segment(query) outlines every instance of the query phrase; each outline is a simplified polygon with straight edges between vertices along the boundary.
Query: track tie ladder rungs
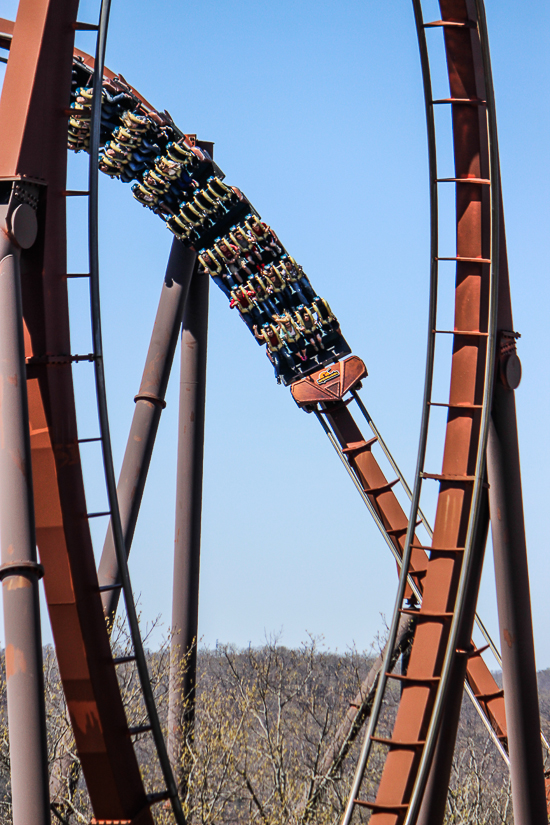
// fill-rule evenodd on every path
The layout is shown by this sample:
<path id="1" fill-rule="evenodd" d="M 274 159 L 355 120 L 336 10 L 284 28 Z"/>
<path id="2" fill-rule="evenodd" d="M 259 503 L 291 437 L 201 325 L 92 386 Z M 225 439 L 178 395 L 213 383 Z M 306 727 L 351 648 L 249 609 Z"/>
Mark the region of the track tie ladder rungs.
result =
<path id="1" fill-rule="evenodd" d="M 437 178 L 436 181 L 438 183 L 466 183 L 478 185 L 491 185 L 491 181 L 489 179 L 477 178 L 463 178 Z"/>
<path id="2" fill-rule="evenodd" d="M 98 356 L 93 353 L 85 354 L 57 354 L 35 355 L 29 356 L 25 358 L 25 362 L 26 366 L 50 365 L 58 365 L 83 362 L 94 362 L 98 360 Z"/>
<path id="3" fill-rule="evenodd" d="M 105 385 L 101 328 L 101 311 L 99 286 L 98 215 L 98 163 L 100 144 L 102 94 L 106 40 L 110 5 L 110 0 L 101 0 L 98 25 L 76 22 L 73 30 L 97 32 L 97 39 L 94 69 L 95 82 L 93 86 L 90 117 L 89 154 L 89 176 L 87 189 L 67 189 L 62 193 L 67 197 L 83 197 L 88 199 L 89 271 L 67 273 L 67 278 L 88 278 L 90 287 L 90 310 L 92 325 L 93 354 L 85 359 L 94 362 L 100 438 L 82 439 L 79 443 L 102 441 L 103 461 L 108 504 L 108 511 L 86 514 L 88 519 L 109 515 L 120 573 L 120 582 L 97 586 L 100 593 L 116 589 L 123 590 L 127 617 L 133 652 L 128 655 L 114 656 L 112 661 L 115 666 L 132 663 L 136 668 L 148 724 L 127 727 L 130 736 L 151 732 L 164 784 L 162 792 L 145 795 L 147 806 L 170 799 L 175 822 L 182 825 L 186 822 L 166 747 L 149 675 L 127 563 L 127 557 L 121 521 L 112 453 Z M 66 116 L 75 116 L 75 110 L 67 109 Z M 71 356 L 70 361 L 82 360 Z"/>
<path id="4" fill-rule="evenodd" d="M 435 329 L 431 331 L 435 334 L 449 334 L 461 336 L 488 337 L 488 333 L 476 330 L 447 330 Z"/>
<path id="5" fill-rule="evenodd" d="M 456 655 L 460 656 L 464 656 L 469 659 L 479 657 L 485 652 L 491 648 L 491 644 L 487 644 L 483 646 L 472 650 L 468 650 L 456 649 Z"/>
<path id="6" fill-rule="evenodd" d="M 473 404 L 465 402 L 459 403 L 452 403 L 434 402 L 430 401 L 426 403 L 430 406 L 447 408 L 452 409 L 463 409 L 467 410 L 472 409 L 482 409 L 482 404 Z"/>
<path id="7" fill-rule="evenodd" d="M 386 529 L 386 533 L 390 536 L 397 538 L 405 535 L 408 529 L 408 525 L 398 528 Z M 422 525 L 422 520 L 420 519 L 415 523 L 415 527 Z"/>
<path id="8" fill-rule="evenodd" d="M 476 477 L 472 475 L 462 475 L 445 473 L 439 474 L 421 472 L 421 478 L 439 481 L 446 481 L 460 483 L 475 483 Z"/>
<path id="9" fill-rule="evenodd" d="M 455 255 L 448 257 L 443 258 L 438 255 L 435 261 L 457 261 L 458 263 L 473 264 L 491 264 L 491 258 L 469 258 L 462 255 Z"/>
<path id="10" fill-rule="evenodd" d="M 363 440 L 355 442 L 350 442 L 346 448 L 342 448 L 342 452 L 346 455 L 350 455 L 358 454 L 365 451 L 370 449 L 374 443 L 378 441 L 378 437 L 374 437 L 368 440 Z"/>
<path id="11" fill-rule="evenodd" d="M 444 98 L 442 99 L 435 99 L 431 101 L 433 105 L 449 104 L 456 105 L 454 104 L 465 105 L 472 105 L 477 106 L 486 105 L 486 100 L 479 98 Z"/>
<path id="12" fill-rule="evenodd" d="M 446 28 L 476 28 L 476 24 L 472 21 L 455 21 L 437 20 L 426 23 L 422 23 L 424 28 L 437 28 L 441 27 Z"/>
<path id="13" fill-rule="evenodd" d="M 96 24 L 91 24 L 77 21 L 73 24 L 72 28 L 76 31 L 98 31 L 100 27 Z"/>
<path id="14" fill-rule="evenodd" d="M 113 657 L 113 662 L 115 665 L 119 665 L 135 661 L 136 657 L 133 655 L 129 655 L 127 656 Z"/>
<path id="15" fill-rule="evenodd" d="M 377 736 L 371 736 L 371 741 L 399 749 L 405 749 L 407 750 L 412 749 L 416 750 L 424 746 L 425 741 L 421 740 L 415 740 L 403 741 Z"/>
<path id="16" fill-rule="evenodd" d="M 450 612 L 426 611 L 410 608 L 400 608 L 399 612 L 402 614 L 414 616 L 418 621 L 445 621 L 452 620 L 454 613 Z"/>
<path id="17" fill-rule="evenodd" d="M 411 546 L 414 549 L 421 549 L 427 552 L 433 551 L 434 552 L 457 553 L 463 553 L 465 549 L 464 547 L 450 548 L 432 547 L 434 546 L 422 545 L 413 543 Z"/>
<path id="18" fill-rule="evenodd" d="M 386 677 L 410 684 L 427 685 L 436 685 L 440 681 L 440 677 L 434 676 L 430 677 L 410 676 L 407 674 L 400 674 L 391 672 L 387 672 Z"/>
<path id="19" fill-rule="evenodd" d="M 123 584 L 119 583 L 114 583 L 112 584 L 103 585 L 99 586 L 99 591 L 100 593 L 104 592 L 108 592 L 117 589 L 121 589 Z"/>
<path id="20" fill-rule="evenodd" d="M 400 813 L 406 811 L 408 808 L 408 804 L 403 803 L 391 804 L 378 803 L 356 798 L 353 803 L 370 809 L 374 812 L 387 813 Z"/>
<path id="21" fill-rule="evenodd" d="M 152 726 L 149 724 L 143 724 L 143 725 L 128 727 L 128 734 L 131 736 L 139 735 L 141 734 L 150 732 L 152 730 Z"/>
<path id="22" fill-rule="evenodd" d="M 489 702 L 495 699 L 504 697 L 504 691 L 505 690 L 501 689 L 490 693 L 480 694 L 474 694 L 476 699 L 480 702 Z"/>
<path id="23" fill-rule="evenodd" d="M 449 261 L 471 263 L 491 264 L 491 259 L 486 258 L 474 257 L 457 256 L 445 257 L 437 256 L 434 260 L 441 261 Z"/>
<path id="24" fill-rule="evenodd" d="M 367 488 L 363 488 L 364 492 L 369 495 L 377 496 L 390 491 L 395 485 L 399 483 L 400 479 L 396 479 L 392 481 L 376 487 Z"/>
<path id="25" fill-rule="evenodd" d="M 159 802 L 165 801 L 171 798 L 171 793 L 167 790 L 165 791 L 147 794 L 146 800 L 147 798 L 147 804 L 151 805 L 155 804 Z"/>

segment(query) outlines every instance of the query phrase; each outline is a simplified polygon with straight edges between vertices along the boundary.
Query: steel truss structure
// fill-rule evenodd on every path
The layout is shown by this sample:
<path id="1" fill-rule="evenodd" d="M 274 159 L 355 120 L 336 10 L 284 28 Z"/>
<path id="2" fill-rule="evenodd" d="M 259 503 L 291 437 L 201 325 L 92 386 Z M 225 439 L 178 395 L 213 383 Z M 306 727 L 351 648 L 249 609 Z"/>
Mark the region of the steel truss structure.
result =
<path id="1" fill-rule="evenodd" d="M 8 702 L 14 824 L 46 823 L 50 821 L 37 580 L 43 578 L 63 688 L 96 823 L 153 823 L 152 805 L 170 801 L 176 823 L 186 822 L 179 797 L 186 778 L 172 768 L 180 763 L 182 713 L 192 724 L 192 710 L 182 710 L 181 695 L 194 696 L 209 279 L 199 268 L 196 254 L 255 211 L 239 192 L 238 199 L 217 183 L 189 212 L 181 209 L 118 486 L 111 453 L 101 332 L 98 243 L 98 160 L 102 140 L 102 79 L 115 77 L 103 66 L 110 2 L 103 0 L 98 26 L 77 22 L 78 0 L 21 0 L 15 24 L 0 19 L 0 45 L 10 51 L 0 106 L 0 378 L 1 384 L 0 505 Z M 358 808 L 367 809 L 375 825 L 435 825 L 442 822 L 464 686 L 511 771 L 515 825 L 542 825 L 547 819 L 531 619 L 514 394 L 522 374 L 515 345 L 507 267 L 494 98 L 483 0 L 440 0 L 441 20 L 425 22 L 421 0 L 413 0 L 425 92 L 431 195 L 431 283 L 425 391 L 415 484 L 410 489 L 358 394 L 366 368 L 357 356 L 348 357 L 333 315 L 318 318 L 337 342 L 328 362 L 304 376 L 285 372 L 295 402 L 320 422 L 399 564 L 399 584 L 384 661 L 342 825 L 348 825 Z M 167 748 L 154 702 L 133 598 L 128 558 L 177 342 L 182 333 L 182 346 L 171 686 Z M 67 127 L 76 31 L 80 29 L 97 31 L 96 57 L 78 55 L 93 74 L 89 127 L 90 177 L 86 192 L 66 190 Z M 82 196 L 89 200 L 89 273 L 66 273 L 66 198 Z M 100 436 L 78 438 L 71 363 L 85 359 L 94 362 Z M 492 527 L 502 652 L 497 651 L 475 609 L 489 523 Z M 67 278 L 89 278 L 93 353 L 71 354 Z M 101 441 L 109 509 L 105 514 L 86 511 L 79 443 Z M 138 728 L 128 727 L 115 669 L 128 662 L 136 666 L 149 722 Z M 452 112 L 455 170 L 453 178 L 439 178 L 434 107 L 449 106 Z M 450 91 L 447 99 L 433 99 L 426 29 L 439 29 L 446 51 Z M 146 794 L 131 736 L 151 733 L 165 786 Z M 456 262 L 454 329 L 437 329 L 439 261 Z M 441 186 L 456 187 L 456 251 L 439 250 L 438 193 Z M 435 351 L 440 335 L 452 335 L 453 349 L 448 402 L 431 397 Z M 443 467 L 425 469 L 425 459 L 432 407 L 448 409 Z M 108 634 L 122 593 L 133 645 L 132 655 L 113 658 Z M 387 683 L 398 678 L 402 692 L 391 737 L 376 735 Z M 388 749 L 375 799 L 366 799 L 361 790 L 373 742 Z M 395 643 L 403 615 L 411 617 L 414 633 L 406 672 L 393 673 Z M 497 685 L 471 636 L 475 620 L 502 666 L 504 690 Z M 109 524 L 101 561 L 96 570 L 89 519 L 108 514 Z M 423 482 L 440 485 L 433 531 L 419 507 Z M 388 482 L 372 450 L 381 447 L 398 478 Z M 400 484 L 412 504 L 406 514 L 394 491 Z M 200 202 L 215 216 L 207 225 L 196 211 Z M 182 691 L 177 666 L 190 654 Z M 365 420 L 374 437 L 365 440 L 357 420 Z M 416 530 L 421 523 L 432 541 L 421 541 Z"/>

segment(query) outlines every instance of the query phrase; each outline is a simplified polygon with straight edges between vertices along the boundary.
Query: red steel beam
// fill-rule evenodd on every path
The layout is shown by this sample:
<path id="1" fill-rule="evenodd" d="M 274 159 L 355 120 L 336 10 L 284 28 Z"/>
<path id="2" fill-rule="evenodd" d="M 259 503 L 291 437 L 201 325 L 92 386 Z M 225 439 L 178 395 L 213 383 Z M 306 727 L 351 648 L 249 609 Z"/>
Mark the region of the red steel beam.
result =
<path id="1" fill-rule="evenodd" d="M 354 386 L 366 373 L 363 363 L 354 355 L 332 368 L 336 375 L 328 382 L 324 370 L 292 385 L 291 392 L 296 402 L 303 407 L 323 401 L 324 414 L 349 462 L 380 518 L 399 556 L 403 555 L 408 519 L 372 451 L 375 439 L 366 441 L 347 404 L 341 402 L 343 395 Z M 506 743 L 507 730 L 504 701 L 499 688 L 481 655 L 477 653 L 474 643 L 469 642 L 470 655 L 467 661 L 466 677 L 484 712 L 500 740 Z M 427 550 L 423 549 L 419 538 L 415 534 L 411 557 L 410 572 L 421 593 L 429 561 Z"/>
<path id="2" fill-rule="evenodd" d="M 472 499 L 472 484 L 467 480 L 473 476 L 479 447 L 480 411 L 472 407 L 451 407 L 448 414 L 442 471 L 431 552 L 424 581 L 423 600 L 411 652 L 408 674 L 420 680 L 417 684 L 406 684 L 403 689 L 392 735 L 394 742 L 387 755 L 371 819 L 372 825 L 394 825 L 403 821 L 405 811 L 394 806 L 406 805 L 410 796 L 421 752 L 419 748 L 399 746 L 400 742 L 422 742 L 427 732 L 436 692 L 427 680 L 440 676 L 450 624 L 444 615 L 453 613 Z M 457 247 L 457 259 L 455 298 L 455 330 L 488 332 L 489 265 L 472 261 L 476 258 L 488 259 L 490 255 L 490 228 L 488 187 L 471 184 L 456 187 Z M 489 170 L 485 107 L 461 103 L 452 105 L 456 178 L 487 179 Z M 479 50 L 474 40 L 478 32 L 468 27 L 444 27 L 446 42 L 454 45 L 447 53 L 452 98 L 473 101 L 484 98 L 483 74 Z M 454 336 L 449 404 L 480 405 L 482 401 L 486 351 L 485 336 Z M 470 18 L 464 0 L 441 2 L 443 20 L 466 21 Z M 445 747 L 448 752 L 454 748 L 458 718 L 457 714 L 445 733 Z M 450 760 L 440 753 L 439 783 L 448 787 Z M 466 649 L 471 637 L 471 622 L 463 621 L 460 643 Z M 467 660 L 456 659 L 455 679 L 461 684 Z M 441 822 L 443 814 L 435 803 L 431 824 Z M 475 602 L 478 581 L 475 576 L 469 596 Z M 477 553 L 483 552 L 478 541 Z"/>
<path id="3" fill-rule="evenodd" d="M 339 406 L 333 411 L 327 408 L 327 419 L 331 424 L 342 448 L 347 451 L 348 460 L 363 483 L 365 490 L 384 488 L 388 482 L 370 448 L 349 446 L 366 443 L 358 426 L 347 407 Z M 505 742 L 507 733 L 506 720 L 503 697 L 499 695 L 500 689 L 481 655 L 475 655 L 475 647 L 472 642 L 469 646 L 472 654 L 467 663 L 466 678 L 476 696 L 493 698 L 480 699 L 480 703 L 493 728 L 501 740 Z M 370 495 L 369 498 L 379 514 L 398 552 L 402 556 L 408 519 L 392 489 L 388 489 L 384 492 Z M 421 592 L 429 561 L 426 551 L 422 549 L 420 540 L 415 535 L 410 571 Z"/>
<path id="4" fill-rule="evenodd" d="M 70 89 L 74 31 L 78 4 L 75 0 L 20 0 L 0 105 L 0 178 L 28 177 L 44 182 L 46 193 L 38 211 L 39 229 L 38 242 L 21 257 L 23 305 L 27 359 L 39 356 L 39 363 L 29 363 L 27 369 L 37 541 L 45 574 L 45 588 L 62 681 L 78 750 L 95 815 L 99 819 L 153 823 L 128 730 L 104 620 L 87 517 L 79 451 L 71 367 L 66 265 L 65 213 L 67 109 Z"/>

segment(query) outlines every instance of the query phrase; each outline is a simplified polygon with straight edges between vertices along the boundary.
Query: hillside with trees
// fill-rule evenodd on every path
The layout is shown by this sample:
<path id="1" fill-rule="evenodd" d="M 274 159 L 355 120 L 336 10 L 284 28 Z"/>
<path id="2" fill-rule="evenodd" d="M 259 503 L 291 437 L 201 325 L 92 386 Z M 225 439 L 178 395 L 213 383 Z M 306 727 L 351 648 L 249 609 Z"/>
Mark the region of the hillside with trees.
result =
<path id="1" fill-rule="evenodd" d="M 362 738 L 361 723 L 367 714 L 376 681 L 379 644 L 365 654 L 351 649 L 341 656 L 326 650 L 313 638 L 297 649 L 287 649 L 275 637 L 259 648 L 236 649 L 230 646 L 199 650 L 195 731 L 188 734 L 181 762 L 188 782 L 183 790 L 188 820 L 197 825 L 260 823 L 264 825 L 334 825 L 342 813 Z M 513 822 L 508 772 L 473 707 L 464 699 L 445 822 L 449 825 L 502 825 Z M 89 823 L 92 816 L 67 716 L 53 649 L 44 650 L 53 822 Z M 0 824 L 11 822 L 5 677 L 2 658 L 0 737 Z M 169 643 L 147 655 L 161 716 L 166 723 L 168 699 Z M 117 668 L 130 726 L 146 722 L 134 667 L 130 664 Z M 148 791 L 158 790 L 161 784 L 151 739 L 145 734 L 138 738 L 137 748 Z M 539 688 L 543 731 L 550 736 L 550 670 L 539 672 Z M 386 702 L 379 731 L 390 733 L 399 685 L 394 684 Z M 383 750 L 376 752 L 360 795 L 366 795 L 375 787 Z M 158 825 L 171 822 L 170 811 L 158 804 L 154 809 Z M 123 655 L 129 644 L 121 627 L 114 642 L 118 655 Z M 355 822 L 368 822 L 369 812 L 357 810 Z"/>

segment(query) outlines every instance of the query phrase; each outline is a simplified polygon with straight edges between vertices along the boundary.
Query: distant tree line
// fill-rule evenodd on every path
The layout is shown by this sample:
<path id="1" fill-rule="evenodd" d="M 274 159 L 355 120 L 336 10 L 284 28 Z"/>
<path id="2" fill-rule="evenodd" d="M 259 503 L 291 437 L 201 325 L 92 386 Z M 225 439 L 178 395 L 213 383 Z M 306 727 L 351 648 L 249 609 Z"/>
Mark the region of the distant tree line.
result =
<path id="1" fill-rule="evenodd" d="M 182 791 L 187 820 L 195 825 L 211 825 L 256 823 L 263 825 L 336 825 L 344 808 L 362 738 L 362 724 L 369 711 L 380 665 L 379 644 L 366 654 L 352 649 L 342 655 L 325 652 L 313 638 L 297 649 L 287 649 L 275 638 L 258 648 L 237 649 L 228 645 L 199 651 L 195 728 L 186 732 L 181 769 L 186 778 Z M 447 825 L 506 825 L 513 822 L 509 780 L 503 763 L 472 706 L 464 700 L 449 792 L 446 819 Z M 90 822 L 92 814 L 68 718 L 53 648 L 45 647 L 44 658 L 51 785 L 52 821 L 71 825 Z M 10 781 L 4 661 L 2 653 L 0 681 L 0 825 L 11 823 Z M 148 654 L 150 671 L 161 717 L 166 724 L 168 700 L 169 642 Z M 130 726 L 146 723 L 138 680 L 132 663 L 117 668 Z M 151 738 L 145 733 L 137 739 L 136 747 L 148 793 L 162 787 Z M 550 669 L 538 674 L 543 730 L 550 736 Z M 376 746 L 361 793 L 362 797 L 374 793 L 383 763 L 384 747 Z M 378 728 L 382 735 L 389 735 L 397 705 L 399 686 L 391 686 Z M 112 640 L 118 656 L 130 648 L 123 626 L 118 627 Z M 170 810 L 159 804 L 152 809 L 158 825 L 173 822 Z M 411 629 L 404 624 L 395 660 L 407 649 Z M 356 810 L 354 822 L 367 822 L 370 815 L 366 809 Z"/>

